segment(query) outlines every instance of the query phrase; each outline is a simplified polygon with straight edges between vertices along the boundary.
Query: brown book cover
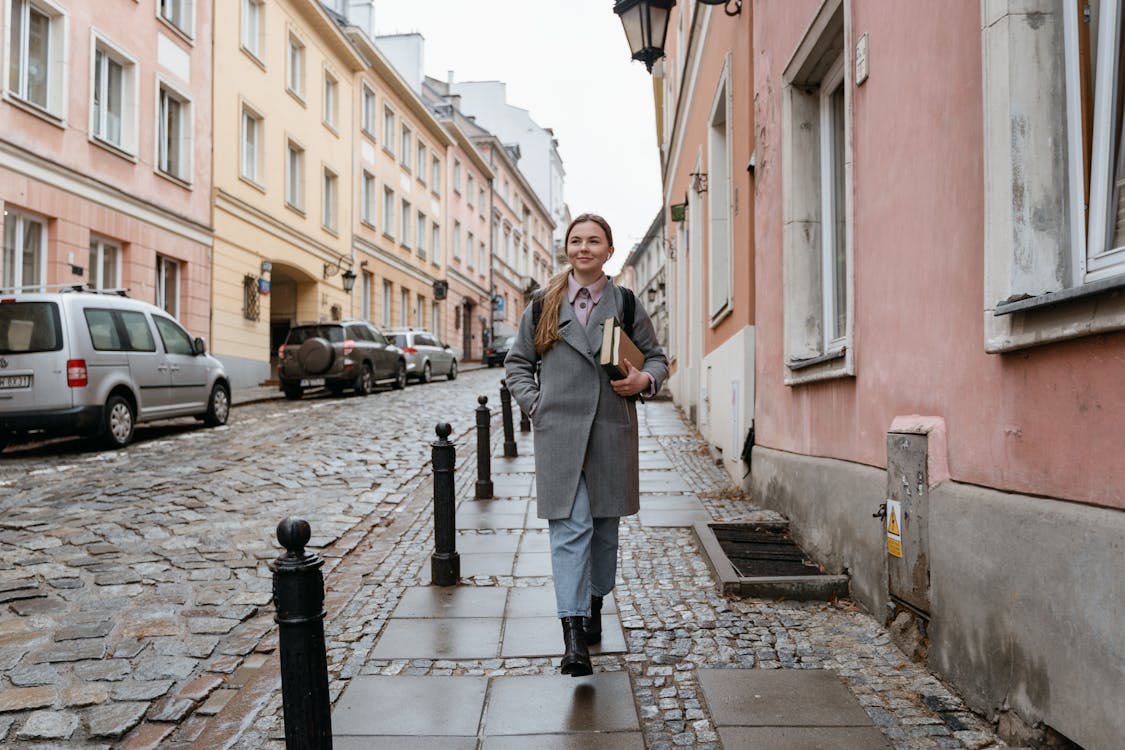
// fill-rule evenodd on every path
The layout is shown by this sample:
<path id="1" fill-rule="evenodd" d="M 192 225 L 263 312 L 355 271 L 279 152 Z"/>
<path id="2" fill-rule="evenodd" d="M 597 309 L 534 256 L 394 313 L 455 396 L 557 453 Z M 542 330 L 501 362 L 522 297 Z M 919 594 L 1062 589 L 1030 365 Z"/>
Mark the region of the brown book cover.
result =
<path id="1" fill-rule="evenodd" d="M 624 362 L 626 359 L 638 370 L 642 369 L 645 361 L 644 355 L 625 333 L 619 321 L 615 318 L 609 318 L 603 322 L 603 331 L 600 355 L 600 364 L 606 371 L 611 379 L 616 380 L 624 378 L 627 374 L 627 369 Z"/>

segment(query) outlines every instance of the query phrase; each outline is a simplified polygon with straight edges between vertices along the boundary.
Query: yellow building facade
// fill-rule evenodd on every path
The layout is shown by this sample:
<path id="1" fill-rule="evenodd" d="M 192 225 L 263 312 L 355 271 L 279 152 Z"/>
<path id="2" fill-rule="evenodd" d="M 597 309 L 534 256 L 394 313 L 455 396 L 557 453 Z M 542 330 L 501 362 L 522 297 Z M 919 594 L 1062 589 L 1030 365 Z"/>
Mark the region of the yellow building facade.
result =
<path id="1" fill-rule="evenodd" d="M 316 0 L 278 0 L 268 3 L 240 3 L 236 23 L 218 23 L 214 28 L 213 163 L 213 217 L 214 231 L 211 338 L 213 353 L 225 362 L 235 387 L 255 386 L 276 376 L 276 349 L 294 323 L 340 319 L 352 315 L 352 299 L 341 282 L 353 270 L 352 233 L 355 198 L 355 90 L 366 60 Z"/>

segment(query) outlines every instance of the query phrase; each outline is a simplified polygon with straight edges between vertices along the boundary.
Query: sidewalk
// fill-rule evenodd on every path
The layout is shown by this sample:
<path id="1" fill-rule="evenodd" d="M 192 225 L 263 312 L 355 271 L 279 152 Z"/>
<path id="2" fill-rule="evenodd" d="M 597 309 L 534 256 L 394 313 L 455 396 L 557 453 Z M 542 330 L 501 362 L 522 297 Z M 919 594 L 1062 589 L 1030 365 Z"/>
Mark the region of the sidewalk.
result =
<path id="1" fill-rule="evenodd" d="M 431 587 L 432 519 L 422 488 L 401 510 L 395 538 L 376 542 L 327 574 L 330 616 L 327 637 L 332 685 L 334 747 L 341 750 L 377 747 L 503 750 L 513 748 L 664 749 L 677 747 L 863 750 L 886 748 L 987 748 L 1003 746 L 985 723 L 923 668 L 906 660 L 880 624 L 848 602 L 780 602 L 722 597 L 688 527 L 696 520 L 768 519 L 771 515 L 738 498 L 670 401 L 653 401 L 640 409 L 642 512 L 624 520 L 617 591 L 606 602 L 604 642 L 593 648 L 594 675 L 575 679 L 558 674 L 562 630 L 555 614 L 545 522 L 535 516 L 531 435 L 518 436 L 519 459 L 492 458 L 496 500 L 473 501 L 475 459 L 466 448 L 473 436 L 461 436 L 457 475 L 457 540 L 462 580 L 457 587 Z M 266 713 L 237 747 L 280 747 L 281 730 L 276 695 Z M 494 431 L 493 455 L 501 444 Z"/>

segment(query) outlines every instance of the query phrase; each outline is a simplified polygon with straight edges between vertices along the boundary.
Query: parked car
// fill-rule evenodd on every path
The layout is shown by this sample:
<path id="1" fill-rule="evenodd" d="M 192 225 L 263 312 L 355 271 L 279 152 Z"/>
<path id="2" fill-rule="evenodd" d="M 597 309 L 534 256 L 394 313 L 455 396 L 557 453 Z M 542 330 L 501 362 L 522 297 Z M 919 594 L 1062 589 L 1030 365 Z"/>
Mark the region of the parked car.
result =
<path id="1" fill-rule="evenodd" d="M 457 378 L 457 363 L 456 358 L 449 345 L 443 343 L 432 332 L 419 328 L 387 328 L 387 334 L 393 337 L 395 343 L 406 355 L 408 376 L 424 383 L 430 382 L 435 374 L 444 375 L 449 381 Z"/>
<path id="2" fill-rule="evenodd" d="M 513 336 L 509 335 L 498 335 L 493 337 L 491 343 L 485 347 L 484 351 L 486 366 L 491 367 L 502 366 L 510 348 Z"/>
<path id="3" fill-rule="evenodd" d="M 193 415 L 211 426 L 227 424 L 230 412 L 230 383 L 222 363 L 206 353 L 203 339 L 193 337 L 161 308 L 119 294 L 72 291 L 0 294 L 0 449 L 15 438 L 37 434 L 69 434 L 101 437 L 110 448 L 121 448 L 133 441 L 135 424 L 160 419 Z"/>
<path id="4" fill-rule="evenodd" d="M 404 388 L 406 382 L 407 362 L 403 352 L 372 324 L 362 319 L 338 322 L 299 324 L 289 330 L 285 343 L 278 349 L 280 386 L 288 399 L 300 399 L 306 388 L 324 386 L 337 396 L 349 387 L 364 397 L 372 392 L 378 383 L 389 383 L 396 389 Z"/>

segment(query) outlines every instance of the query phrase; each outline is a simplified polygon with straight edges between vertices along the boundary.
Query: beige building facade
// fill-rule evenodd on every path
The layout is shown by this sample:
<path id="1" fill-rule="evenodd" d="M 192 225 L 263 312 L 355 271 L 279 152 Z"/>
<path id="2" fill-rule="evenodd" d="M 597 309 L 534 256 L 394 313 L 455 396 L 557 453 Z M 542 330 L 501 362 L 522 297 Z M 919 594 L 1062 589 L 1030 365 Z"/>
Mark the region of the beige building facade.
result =
<path id="1" fill-rule="evenodd" d="M 276 349 L 294 323 L 340 319 L 351 314 L 351 300 L 341 281 L 353 267 L 352 252 L 354 136 L 353 129 L 355 80 L 367 64 L 337 24 L 315 0 L 239 3 L 237 23 L 215 24 L 214 69 L 224 71 L 214 82 L 214 224 L 212 349 L 226 365 L 236 388 L 268 381 L 276 372 Z"/>

